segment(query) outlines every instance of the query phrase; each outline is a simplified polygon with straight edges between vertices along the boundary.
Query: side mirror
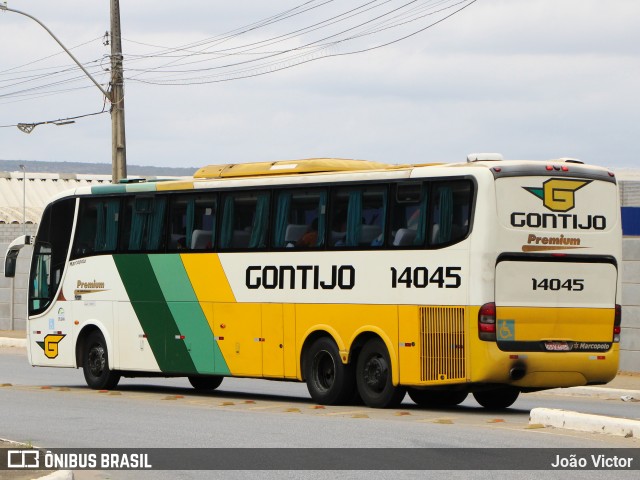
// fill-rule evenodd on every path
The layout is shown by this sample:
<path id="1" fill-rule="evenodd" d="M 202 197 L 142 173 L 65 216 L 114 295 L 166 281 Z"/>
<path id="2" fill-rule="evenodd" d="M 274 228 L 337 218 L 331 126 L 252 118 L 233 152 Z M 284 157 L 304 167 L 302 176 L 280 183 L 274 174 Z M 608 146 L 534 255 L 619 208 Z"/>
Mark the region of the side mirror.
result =
<path id="1" fill-rule="evenodd" d="M 9 246 L 6 253 L 5 258 L 5 271 L 4 276 L 10 278 L 15 277 L 17 258 L 20 250 L 26 245 L 31 244 L 32 237 L 28 235 L 24 235 L 15 239 Z"/>
<path id="2" fill-rule="evenodd" d="M 9 278 L 15 277 L 15 275 L 18 253 L 19 255 L 19 250 L 11 250 L 7 252 L 5 260 L 5 266 L 4 273 L 5 277 L 11 277 Z"/>

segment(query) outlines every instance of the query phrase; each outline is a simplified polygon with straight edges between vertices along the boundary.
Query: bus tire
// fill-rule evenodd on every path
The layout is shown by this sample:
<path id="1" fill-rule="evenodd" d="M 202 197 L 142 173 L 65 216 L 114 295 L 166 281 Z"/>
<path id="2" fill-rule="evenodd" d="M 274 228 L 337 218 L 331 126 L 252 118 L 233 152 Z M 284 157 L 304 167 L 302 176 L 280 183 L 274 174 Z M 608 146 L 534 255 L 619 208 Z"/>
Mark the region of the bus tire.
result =
<path id="1" fill-rule="evenodd" d="M 343 364 L 340 357 L 339 351 L 334 341 L 326 336 L 316 340 L 311 346 L 306 354 L 305 369 L 305 377 L 309 393 L 314 401 L 323 405 L 335 405 L 347 403 L 354 398 L 355 382 L 352 364 Z"/>
<path id="2" fill-rule="evenodd" d="M 83 371 L 86 383 L 91 389 L 100 389 L 111 390 L 116 387 L 120 379 L 120 375 L 110 370 L 109 365 L 107 346 L 103 334 L 98 331 L 91 332 L 86 340 L 83 355 Z"/>
<path id="3" fill-rule="evenodd" d="M 189 376 L 188 379 L 193 388 L 199 391 L 214 390 L 219 387 L 222 382 L 224 378 L 223 376 Z"/>
<path id="4" fill-rule="evenodd" d="M 515 402 L 518 397 L 520 392 L 516 388 L 510 387 L 503 387 L 495 389 L 479 391 L 472 394 L 479 404 L 485 408 L 495 410 L 508 408 Z"/>
<path id="5" fill-rule="evenodd" d="M 406 388 L 399 386 L 394 386 L 392 382 L 392 368 L 389 353 L 383 341 L 376 338 L 368 341 L 358 355 L 356 371 L 356 381 L 359 394 L 366 405 L 373 408 L 382 408 L 395 407 L 401 403 L 406 393 Z"/>
<path id="6" fill-rule="evenodd" d="M 410 397 L 417 405 L 424 407 L 439 408 L 452 407 L 458 405 L 464 401 L 468 397 L 468 392 L 451 390 L 447 391 L 439 390 L 424 390 L 411 388 L 407 390 Z"/>

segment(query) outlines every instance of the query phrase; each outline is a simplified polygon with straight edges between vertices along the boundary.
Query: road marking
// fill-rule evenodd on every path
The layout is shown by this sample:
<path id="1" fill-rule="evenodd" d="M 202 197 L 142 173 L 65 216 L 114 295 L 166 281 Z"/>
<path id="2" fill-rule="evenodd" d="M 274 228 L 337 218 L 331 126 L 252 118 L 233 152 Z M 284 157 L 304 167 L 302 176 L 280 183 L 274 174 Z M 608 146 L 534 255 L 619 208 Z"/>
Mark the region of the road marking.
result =
<path id="1" fill-rule="evenodd" d="M 365 414 L 366 414 L 365 411 L 361 410 L 357 410 L 355 411 L 348 411 L 336 412 L 326 413 L 325 416 L 331 416 L 346 415 Z"/>
<path id="2" fill-rule="evenodd" d="M 454 423 L 453 419 L 447 418 L 441 418 L 433 420 L 433 423 L 440 424 L 454 424 Z"/>
<path id="3" fill-rule="evenodd" d="M 260 407 L 252 407 L 248 410 L 265 410 L 270 409 L 283 408 L 288 406 L 286 405 L 280 404 L 282 405 L 258 406 Z"/>
<path id="4" fill-rule="evenodd" d="M 352 418 L 368 418 L 370 417 L 366 414 L 355 414 L 350 417 Z"/>

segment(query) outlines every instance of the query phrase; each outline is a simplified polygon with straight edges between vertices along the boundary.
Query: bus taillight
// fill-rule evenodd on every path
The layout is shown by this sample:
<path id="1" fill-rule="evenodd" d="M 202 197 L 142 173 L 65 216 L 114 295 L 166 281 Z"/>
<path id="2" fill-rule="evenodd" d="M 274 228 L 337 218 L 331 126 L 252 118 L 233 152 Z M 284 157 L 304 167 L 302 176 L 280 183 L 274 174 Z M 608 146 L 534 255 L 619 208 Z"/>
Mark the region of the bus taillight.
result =
<path id="1" fill-rule="evenodd" d="M 495 303 L 491 302 L 485 304 L 480 308 L 478 316 L 478 323 L 479 339 L 487 341 L 496 341 L 496 308 Z"/>
<path id="2" fill-rule="evenodd" d="M 615 308 L 614 324 L 613 333 L 613 343 L 620 343 L 621 325 L 621 318 L 622 314 L 621 309 L 621 305 L 617 304 L 616 303 Z"/>

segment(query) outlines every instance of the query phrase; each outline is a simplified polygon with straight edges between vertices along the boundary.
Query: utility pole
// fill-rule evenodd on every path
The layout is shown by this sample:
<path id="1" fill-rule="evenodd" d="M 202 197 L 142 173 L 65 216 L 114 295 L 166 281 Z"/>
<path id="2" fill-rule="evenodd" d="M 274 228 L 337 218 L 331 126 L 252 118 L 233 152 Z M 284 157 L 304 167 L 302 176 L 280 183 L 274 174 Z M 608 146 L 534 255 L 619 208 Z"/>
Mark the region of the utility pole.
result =
<path id="1" fill-rule="evenodd" d="M 120 180 L 127 177 L 126 160 L 126 149 L 124 103 L 124 92 L 123 61 L 121 35 L 119 0 L 111 0 L 111 30 L 110 34 L 111 48 L 111 89 L 110 93 L 111 107 L 112 131 L 112 180 L 115 184 Z"/>

